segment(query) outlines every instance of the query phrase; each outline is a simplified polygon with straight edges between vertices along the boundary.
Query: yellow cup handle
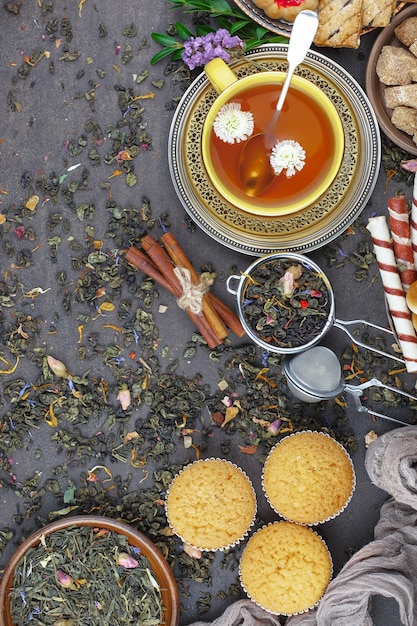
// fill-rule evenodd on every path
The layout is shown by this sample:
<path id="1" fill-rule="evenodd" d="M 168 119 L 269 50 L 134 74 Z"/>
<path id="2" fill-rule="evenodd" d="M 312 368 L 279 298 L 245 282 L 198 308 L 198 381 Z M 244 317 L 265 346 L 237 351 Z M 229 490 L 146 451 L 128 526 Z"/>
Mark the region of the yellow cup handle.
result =
<path id="1" fill-rule="evenodd" d="M 212 85 L 219 94 L 232 84 L 237 82 L 238 78 L 225 62 L 219 58 L 214 58 L 207 63 L 204 68 L 207 76 Z"/>

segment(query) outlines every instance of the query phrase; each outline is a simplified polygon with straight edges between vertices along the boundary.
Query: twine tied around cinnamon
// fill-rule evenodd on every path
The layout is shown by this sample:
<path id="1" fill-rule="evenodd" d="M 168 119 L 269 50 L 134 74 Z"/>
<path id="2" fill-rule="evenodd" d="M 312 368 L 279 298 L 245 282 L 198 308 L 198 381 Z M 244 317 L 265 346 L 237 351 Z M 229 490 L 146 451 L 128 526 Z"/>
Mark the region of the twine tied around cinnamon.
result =
<path id="1" fill-rule="evenodd" d="M 212 282 L 211 278 L 207 275 L 204 274 L 200 276 L 199 282 L 195 285 L 192 281 L 190 271 L 186 268 L 178 266 L 174 266 L 174 272 L 180 283 L 183 293 L 177 300 L 178 306 L 182 309 L 188 309 L 193 313 L 198 315 L 202 312 L 203 304 L 203 296 L 208 292 Z"/>

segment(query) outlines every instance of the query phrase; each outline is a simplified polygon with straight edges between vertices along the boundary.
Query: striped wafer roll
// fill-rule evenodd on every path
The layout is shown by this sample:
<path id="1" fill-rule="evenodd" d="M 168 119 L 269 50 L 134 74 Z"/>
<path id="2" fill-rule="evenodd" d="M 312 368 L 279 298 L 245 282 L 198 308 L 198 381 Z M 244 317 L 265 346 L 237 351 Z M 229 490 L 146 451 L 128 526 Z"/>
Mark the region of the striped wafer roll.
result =
<path id="1" fill-rule="evenodd" d="M 411 210 L 410 223 L 411 238 L 415 268 L 417 268 L 417 174 L 416 172 L 414 179 L 413 194 Z"/>
<path id="2" fill-rule="evenodd" d="M 389 221 L 393 243 L 396 262 L 404 291 L 407 292 L 408 288 L 417 278 L 417 274 L 414 263 L 414 255 L 412 247 L 410 223 L 406 198 L 404 195 L 397 195 L 388 200 Z"/>
<path id="3" fill-rule="evenodd" d="M 395 255 L 389 229 L 385 215 L 369 218 L 367 228 L 371 235 L 375 253 L 388 306 L 406 365 L 407 371 L 411 373 L 417 373 L 417 337 L 411 319 L 411 313 L 406 303 L 405 293 L 402 287 L 401 279 L 396 264 Z"/>

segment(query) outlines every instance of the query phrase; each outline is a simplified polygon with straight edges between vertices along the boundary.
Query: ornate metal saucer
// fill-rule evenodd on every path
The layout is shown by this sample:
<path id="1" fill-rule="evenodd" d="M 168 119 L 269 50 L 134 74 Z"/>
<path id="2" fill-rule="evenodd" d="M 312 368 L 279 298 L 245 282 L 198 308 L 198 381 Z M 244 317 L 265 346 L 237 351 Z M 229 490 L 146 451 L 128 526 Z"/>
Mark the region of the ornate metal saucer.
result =
<path id="1" fill-rule="evenodd" d="M 325 194 L 315 203 L 296 213 L 268 218 L 249 214 L 224 200 L 217 192 L 211 182 L 204 167 L 201 151 L 201 138 L 204 121 L 216 95 L 204 72 L 193 82 L 183 96 L 176 110 L 171 126 L 168 143 L 168 158 L 171 177 L 176 192 L 186 211 L 207 234 L 227 247 L 256 256 L 282 251 L 304 252 L 319 248 L 338 236 L 356 219 L 370 198 L 377 180 L 381 155 L 381 140 L 375 114 L 364 92 L 352 76 L 340 66 L 319 53 L 310 51 L 305 61 L 298 69 L 297 73 L 318 85 L 333 102 L 342 120 L 346 147 L 339 173 Z M 233 64 L 232 68 L 239 77 L 265 70 L 285 71 L 287 44 L 267 44 L 255 49 Z"/>

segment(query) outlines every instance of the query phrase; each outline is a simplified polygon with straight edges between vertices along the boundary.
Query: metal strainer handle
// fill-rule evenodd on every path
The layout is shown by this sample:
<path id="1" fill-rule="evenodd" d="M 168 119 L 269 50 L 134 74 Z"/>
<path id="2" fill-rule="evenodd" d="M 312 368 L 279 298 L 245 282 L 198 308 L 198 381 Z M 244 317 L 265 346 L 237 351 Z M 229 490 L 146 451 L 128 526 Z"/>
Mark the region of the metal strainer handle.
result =
<path id="1" fill-rule="evenodd" d="M 411 425 L 408 423 L 369 409 L 361 403 L 361 398 L 365 389 L 375 386 L 384 388 L 417 401 L 417 397 L 399 389 L 386 385 L 376 378 L 371 379 L 359 385 L 351 385 L 343 382 L 341 366 L 335 353 L 327 347 L 317 346 L 294 356 L 287 356 L 284 360 L 283 365 L 289 389 L 298 399 L 308 402 L 315 402 L 336 397 L 343 392 L 349 393 L 353 398 L 356 410 L 361 413 L 366 413 L 403 425 Z M 321 366 L 320 376 L 317 375 Z"/>
<path id="2" fill-rule="evenodd" d="M 349 393 L 353 396 L 354 401 L 356 410 L 360 413 L 367 413 L 383 419 L 405 426 L 410 426 L 410 422 L 405 422 L 387 415 L 380 413 L 368 408 L 361 403 L 360 399 L 364 385 L 370 386 L 375 383 L 375 379 L 374 379 L 362 385 L 356 387 L 351 385 L 345 385 L 345 391 Z M 393 388 L 387 387 L 389 389 L 396 392 L 402 393 L 402 395 L 406 395 L 411 398 L 416 399 L 410 395 Z M 381 383 L 377 386 L 386 386 Z"/>
<path id="3" fill-rule="evenodd" d="M 366 320 L 358 319 L 346 321 L 338 319 L 335 319 L 333 325 L 338 328 L 344 331 L 355 344 L 359 346 L 374 352 L 380 355 L 387 357 L 405 364 L 404 359 L 393 354 L 385 352 L 379 349 L 364 343 L 359 340 L 355 337 L 353 335 L 348 328 L 344 327 L 350 325 L 358 325 L 360 324 L 368 326 L 381 331 L 385 333 L 390 334 L 394 337 L 394 334 L 392 330 L 372 323 Z"/>
<path id="4" fill-rule="evenodd" d="M 378 379 L 374 378 L 359 385 L 353 385 L 345 384 L 345 388 L 346 390 L 359 396 L 362 396 L 363 390 L 373 386 L 377 387 L 381 387 L 398 394 L 409 398 L 417 401 L 417 397 L 406 392 L 401 389 L 390 386 L 383 383 Z"/>

